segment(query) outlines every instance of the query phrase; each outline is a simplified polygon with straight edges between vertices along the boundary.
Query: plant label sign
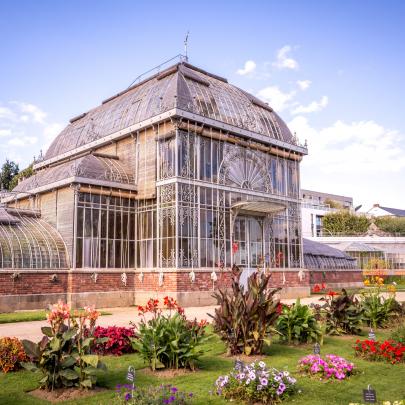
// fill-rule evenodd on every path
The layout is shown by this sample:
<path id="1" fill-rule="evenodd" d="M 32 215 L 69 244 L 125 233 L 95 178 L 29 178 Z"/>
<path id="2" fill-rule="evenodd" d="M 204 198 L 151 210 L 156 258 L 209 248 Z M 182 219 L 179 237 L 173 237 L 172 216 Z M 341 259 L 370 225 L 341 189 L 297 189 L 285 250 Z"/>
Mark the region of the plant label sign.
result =
<path id="1" fill-rule="evenodd" d="M 363 389 L 363 398 L 365 403 L 377 403 L 376 391 L 369 385 L 367 389 Z"/>
<path id="2" fill-rule="evenodd" d="M 244 368 L 244 362 L 238 359 L 235 362 L 234 368 L 239 371 L 242 371 Z"/>
<path id="3" fill-rule="evenodd" d="M 127 377 L 127 381 L 131 382 L 133 383 L 135 379 L 135 370 L 133 366 L 129 366 L 128 368 Z"/>
<path id="4" fill-rule="evenodd" d="M 368 335 L 369 340 L 374 341 L 376 341 L 376 336 L 374 331 L 372 330 L 374 329 L 370 329 L 370 331 Z"/>
<path id="5" fill-rule="evenodd" d="M 320 355 L 321 349 L 319 343 L 315 343 L 313 350 L 313 353 L 316 355 Z"/>

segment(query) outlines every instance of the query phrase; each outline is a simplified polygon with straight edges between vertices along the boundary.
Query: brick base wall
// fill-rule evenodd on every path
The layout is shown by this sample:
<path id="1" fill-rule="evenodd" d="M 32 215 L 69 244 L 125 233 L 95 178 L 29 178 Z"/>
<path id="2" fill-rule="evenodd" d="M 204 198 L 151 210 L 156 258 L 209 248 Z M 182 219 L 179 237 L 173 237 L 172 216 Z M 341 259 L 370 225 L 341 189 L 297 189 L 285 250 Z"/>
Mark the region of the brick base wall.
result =
<path id="1" fill-rule="evenodd" d="M 98 307 L 115 306 L 126 306 L 134 304 L 142 304 L 152 297 L 174 296 L 182 306 L 191 306 L 210 305 L 215 303 L 212 294 L 215 289 L 230 287 L 231 281 L 230 272 L 226 270 L 216 272 L 217 280 L 214 284 L 211 278 L 211 270 L 207 271 L 200 269 L 195 271 L 195 282 L 191 281 L 189 271 L 172 271 L 164 272 L 163 284 L 159 285 L 159 271 L 138 273 L 134 271 L 126 272 L 126 283 L 123 282 L 121 271 L 96 270 L 97 277 L 96 282 L 92 271 L 21 271 L 18 278 L 12 278 L 13 271 L 0 273 L 0 311 L 43 308 L 61 299 L 70 303 L 76 307 L 95 303 Z M 362 285 L 362 274 L 361 270 L 315 271 L 304 270 L 300 275 L 298 270 L 289 269 L 285 270 L 271 270 L 270 287 L 282 287 L 281 296 L 288 298 L 308 296 L 312 285 L 316 284 L 325 283 L 331 288 L 356 286 Z M 54 282 L 50 277 L 55 274 L 57 278 Z"/>

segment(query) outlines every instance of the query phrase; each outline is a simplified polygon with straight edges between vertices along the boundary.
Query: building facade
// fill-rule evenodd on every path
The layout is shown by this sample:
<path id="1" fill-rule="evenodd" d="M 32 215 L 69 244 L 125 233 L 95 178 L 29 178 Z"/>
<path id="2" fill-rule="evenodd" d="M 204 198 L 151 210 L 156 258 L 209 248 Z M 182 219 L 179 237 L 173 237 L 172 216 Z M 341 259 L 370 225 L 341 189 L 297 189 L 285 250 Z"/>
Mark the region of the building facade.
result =
<path id="1" fill-rule="evenodd" d="M 219 77 L 186 63 L 181 62 L 104 101 L 100 106 L 74 118 L 51 145 L 43 159 L 34 165 L 35 175 L 21 182 L 3 202 L 1 254 L 10 257 L 10 264 L 2 265 L 8 286 L 2 293 L 2 303 L 12 302 L 19 308 L 53 302 L 60 297 L 78 307 L 91 302 L 101 306 L 141 303 L 153 295 L 173 295 L 182 305 L 202 305 L 212 302 L 212 290 L 229 282 L 229 269 L 234 263 L 248 273 L 260 267 L 273 272 L 273 285 L 282 285 L 286 295 L 306 295 L 310 286 L 304 270 L 300 208 L 300 161 L 307 152 L 271 107 Z M 49 241 L 40 243 L 25 225 L 29 218 L 44 228 L 53 228 L 46 235 L 53 232 L 54 245 L 64 247 L 63 261 L 47 260 L 55 250 Z M 15 235 L 17 227 L 24 236 L 24 245 Z"/>

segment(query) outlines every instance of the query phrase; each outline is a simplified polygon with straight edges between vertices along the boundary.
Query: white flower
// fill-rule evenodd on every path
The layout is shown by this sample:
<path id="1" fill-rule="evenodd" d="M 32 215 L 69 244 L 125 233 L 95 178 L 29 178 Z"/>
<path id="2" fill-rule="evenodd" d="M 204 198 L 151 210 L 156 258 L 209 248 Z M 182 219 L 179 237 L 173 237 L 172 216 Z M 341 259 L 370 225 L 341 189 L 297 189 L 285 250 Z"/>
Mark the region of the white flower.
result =
<path id="1" fill-rule="evenodd" d="M 252 380 L 254 380 L 256 377 L 255 373 L 252 371 L 249 373 L 249 378 Z"/>
<path id="2" fill-rule="evenodd" d="M 249 385 L 251 381 L 249 378 L 247 378 L 245 383 L 247 384 L 245 385 Z"/>
<path id="3" fill-rule="evenodd" d="M 266 364 L 262 361 L 259 362 L 259 367 L 263 369 L 266 367 Z"/>
<path id="4" fill-rule="evenodd" d="M 257 391 L 258 391 L 262 390 L 263 386 L 261 385 L 257 385 Z"/>
<path id="5" fill-rule="evenodd" d="M 276 375 L 275 377 L 274 375 L 274 380 L 278 382 L 282 381 L 281 380 L 281 377 L 280 377 Z"/>
<path id="6" fill-rule="evenodd" d="M 284 371 L 283 374 L 286 378 L 287 377 L 289 376 L 289 372 L 288 371 Z"/>

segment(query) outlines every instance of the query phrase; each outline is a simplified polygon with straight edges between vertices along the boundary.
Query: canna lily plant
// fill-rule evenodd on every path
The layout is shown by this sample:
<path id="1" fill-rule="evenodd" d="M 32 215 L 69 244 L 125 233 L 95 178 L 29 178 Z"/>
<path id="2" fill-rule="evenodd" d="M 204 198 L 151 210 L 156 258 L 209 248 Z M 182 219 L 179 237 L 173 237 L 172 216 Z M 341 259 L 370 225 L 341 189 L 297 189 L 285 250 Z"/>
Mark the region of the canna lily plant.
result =
<path id="1" fill-rule="evenodd" d="M 226 343 L 229 355 L 243 354 L 250 355 L 261 354 L 265 343 L 270 344 L 270 332 L 274 331 L 273 327 L 282 309 L 280 302 L 276 295 L 282 288 L 269 289 L 269 282 L 271 275 L 267 275 L 262 272 L 257 272 L 250 276 L 248 280 L 248 286 L 246 291 L 240 283 L 240 277 L 241 273 L 239 267 L 235 266 L 232 269 L 232 285 L 230 291 L 224 289 L 220 289 L 213 296 L 217 301 L 219 308 L 215 309 L 215 316 L 210 315 L 213 319 L 213 324 L 215 332 L 219 334 L 222 340 Z"/>

